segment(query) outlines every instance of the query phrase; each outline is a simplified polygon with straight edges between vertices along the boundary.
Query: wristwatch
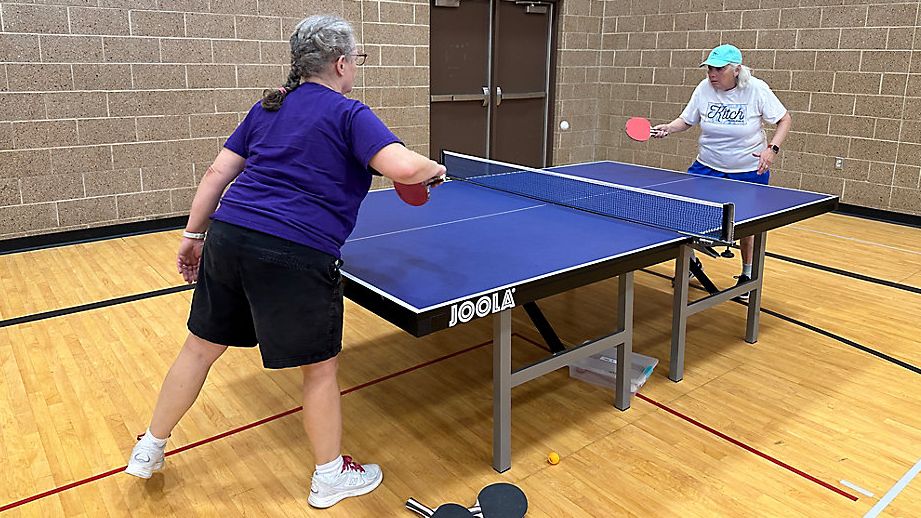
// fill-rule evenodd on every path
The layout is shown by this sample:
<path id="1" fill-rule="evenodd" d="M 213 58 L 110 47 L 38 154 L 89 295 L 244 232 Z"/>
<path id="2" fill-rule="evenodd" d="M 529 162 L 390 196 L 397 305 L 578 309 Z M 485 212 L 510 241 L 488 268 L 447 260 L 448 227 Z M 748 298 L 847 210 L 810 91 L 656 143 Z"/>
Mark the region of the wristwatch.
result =
<path id="1" fill-rule="evenodd" d="M 779 146 L 772 144 L 771 143 L 768 147 L 776 154 L 779 153 L 780 149 Z"/>

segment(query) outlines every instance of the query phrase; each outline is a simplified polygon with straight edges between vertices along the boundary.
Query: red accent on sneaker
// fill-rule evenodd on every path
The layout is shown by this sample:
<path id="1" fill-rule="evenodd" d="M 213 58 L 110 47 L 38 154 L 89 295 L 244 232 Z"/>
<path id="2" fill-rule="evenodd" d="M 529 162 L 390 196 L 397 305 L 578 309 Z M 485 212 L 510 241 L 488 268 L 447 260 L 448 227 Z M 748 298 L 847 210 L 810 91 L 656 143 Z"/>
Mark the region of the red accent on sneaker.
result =
<path id="1" fill-rule="evenodd" d="M 365 472 L 365 471 L 361 464 L 353 461 L 352 457 L 347 455 L 343 455 L 343 464 L 341 472 L 352 471 L 356 471 Z"/>

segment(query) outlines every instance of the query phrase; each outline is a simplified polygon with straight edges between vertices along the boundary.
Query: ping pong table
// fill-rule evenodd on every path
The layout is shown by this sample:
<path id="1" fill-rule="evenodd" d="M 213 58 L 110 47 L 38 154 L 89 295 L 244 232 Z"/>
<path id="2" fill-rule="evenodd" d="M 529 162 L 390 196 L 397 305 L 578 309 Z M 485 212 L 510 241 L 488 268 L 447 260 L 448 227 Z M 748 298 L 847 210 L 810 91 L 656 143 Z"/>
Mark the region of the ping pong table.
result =
<path id="1" fill-rule="evenodd" d="M 717 242 L 755 235 L 755 250 L 751 281 L 690 302 L 688 296 L 691 248 L 714 242 L 704 236 L 582 210 L 464 181 L 451 180 L 433 189 L 430 202 L 418 208 L 404 204 L 391 189 L 372 191 L 360 208 L 356 227 L 342 249 L 346 297 L 417 337 L 492 315 L 493 321 L 493 468 L 502 473 L 511 467 L 511 388 L 603 350 L 617 347 L 615 407 L 623 411 L 630 407 L 630 371 L 633 325 L 633 277 L 636 270 L 676 259 L 674 297 L 669 376 L 674 382 L 683 378 L 686 325 L 689 316 L 750 291 L 745 339 L 753 344 L 757 339 L 767 231 L 835 209 L 838 200 L 835 196 L 709 177 L 609 161 L 575 164 L 538 170 L 446 152 L 443 158 L 450 174 L 468 164 L 498 164 L 505 173 L 494 178 L 513 178 L 517 171 L 628 189 L 662 194 L 668 200 L 694 199 L 729 210 L 728 235 L 725 228 L 710 234 Z M 619 277 L 615 332 L 553 353 L 539 361 L 513 370 L 511 362 L 511 311 L 515 307 L 612 277 Z M 643 200 L 644 206 L 632 210 L 659 220 L 660 204 Z"/>

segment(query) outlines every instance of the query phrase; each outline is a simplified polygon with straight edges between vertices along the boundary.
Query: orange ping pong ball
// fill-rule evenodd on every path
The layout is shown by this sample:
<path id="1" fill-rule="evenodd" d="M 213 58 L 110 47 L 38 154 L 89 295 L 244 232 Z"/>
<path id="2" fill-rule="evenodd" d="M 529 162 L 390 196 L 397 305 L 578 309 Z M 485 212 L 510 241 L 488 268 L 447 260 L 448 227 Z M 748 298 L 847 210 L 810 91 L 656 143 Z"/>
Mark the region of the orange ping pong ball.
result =
<path id="1" fill-rule="evenodd" d="M 560 461 L 560 457 L 558 453 L 554 451 L 551 451 L 548 455 L 547 459 L 548 461 L 551 465 L 555 465 L 559 463 Z"/>

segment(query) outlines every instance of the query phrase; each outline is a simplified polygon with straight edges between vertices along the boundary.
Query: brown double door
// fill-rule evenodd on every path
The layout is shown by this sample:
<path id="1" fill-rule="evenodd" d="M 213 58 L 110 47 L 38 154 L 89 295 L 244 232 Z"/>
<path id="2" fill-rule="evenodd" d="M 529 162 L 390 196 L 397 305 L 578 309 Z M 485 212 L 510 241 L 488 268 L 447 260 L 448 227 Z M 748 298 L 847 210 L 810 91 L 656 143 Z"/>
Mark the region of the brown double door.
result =
<path id="1" fill-rule="evenodd" d="M 434 0 L 431 10 L 431 96 L 430 100 L 431 132 L 430 155 L 437 160 L 443 149 L 520 164 L 543 168 L 549 160 L 550 93 L 554 3 L 518 2 L 503 0 Z"/>

